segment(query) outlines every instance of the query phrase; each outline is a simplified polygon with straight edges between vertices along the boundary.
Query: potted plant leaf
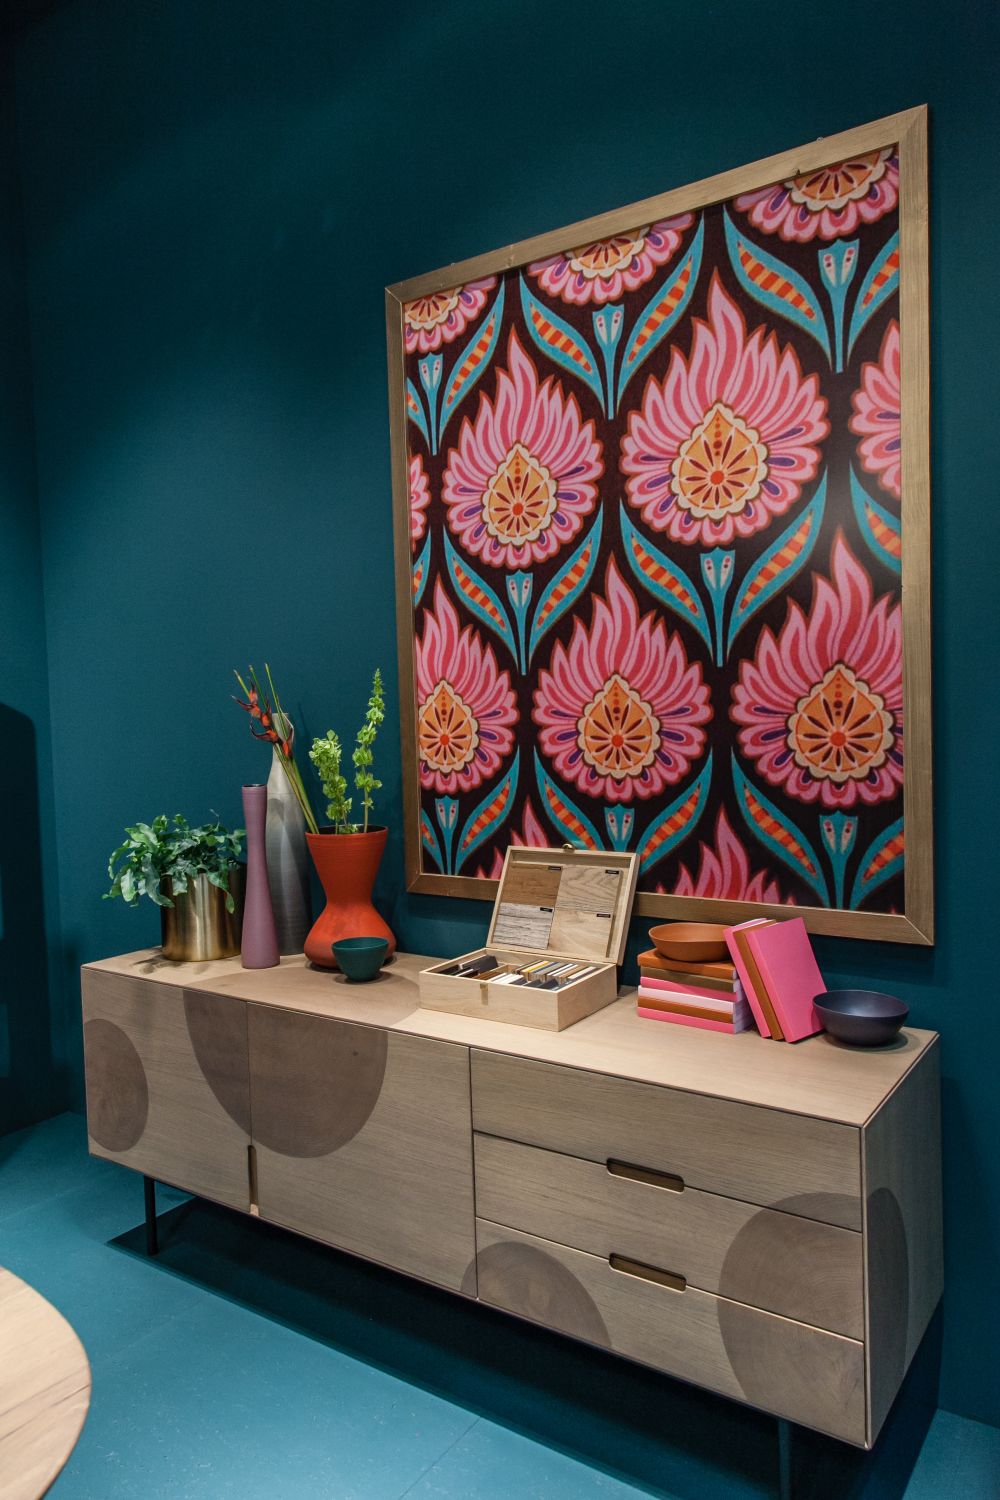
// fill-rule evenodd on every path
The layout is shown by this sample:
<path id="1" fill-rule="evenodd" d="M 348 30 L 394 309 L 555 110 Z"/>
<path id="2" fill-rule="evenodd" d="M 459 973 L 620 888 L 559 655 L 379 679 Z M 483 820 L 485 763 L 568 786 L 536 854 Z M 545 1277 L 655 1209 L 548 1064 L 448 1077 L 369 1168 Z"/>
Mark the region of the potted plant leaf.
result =
<path id="1" fill-rule="evenodd" d="M 342 769 L 341 741 L 333 730 L 313 740 L 309 755 L 321 783 L 326 800 L 327 826 L 306 834 L 307 843 L 326 896 L 326 907 L 308 935 L 304 950 L 308 958 L 319 967 L 337 968 L 331 946 L 340 939 L 352 937 L 385 937 L 391 954 L 396 946 L 394 934 L 372 904 L 372 891 L 387 839 L 387 827 L 370 822 L 375 793 L 382 785 L 373 772 L 375 739 L 385 716 L 381 671 L 375 670 L 367 709 L 352 755 L 355 791 L 360 793 L 360 821 L 352 821 L 353 799 L 347 795 L 348 783 Z"/>
<path id="2" fill-rule="evenodd" d="M 136 906 L 144 896 L 160 908 L 163 956 L 171 960 L 192 961 L 235 956 L 240 950 L 244 866 L 239 861 L 245 831 L 226 829 L 219 821 L 192 828 L 180 813 L 171 820 L 165 815 L 125 828 L 126 839 L 110 856 L 107 872 L 113 883 L 103 899 L 123 898 L 127 905 Z"/>

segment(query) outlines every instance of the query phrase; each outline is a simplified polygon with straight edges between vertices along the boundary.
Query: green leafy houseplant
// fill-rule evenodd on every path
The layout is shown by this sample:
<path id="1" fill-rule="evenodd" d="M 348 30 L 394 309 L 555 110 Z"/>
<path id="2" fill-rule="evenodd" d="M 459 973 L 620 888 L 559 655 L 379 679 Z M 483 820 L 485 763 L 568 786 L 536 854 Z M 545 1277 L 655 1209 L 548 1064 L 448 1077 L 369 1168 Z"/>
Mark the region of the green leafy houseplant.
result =
<path id="1" fill-rule="evenodd" d="M 113 883 L 103 899 L 121 897 L 129 906 L 136 906 L 144 895 L 160 907 L 173 907 L 174 903 L 164 892 L 164 883 L 169 878 L 174 895 L 186 894 L 190 881 L 201 875 L 225 893 L 227 911 L 234 912 L 235 902 L 229 887 L 230 866 L 241 856 L 244 829 L 228 830 L 218 821 L 192 829 L 182 815 L 176 814 L 171 821 L 163 814 L 148 822 L 125 828 L 127 838 L 110 856 L 107 872 Z"/>
<path id="2" fill-rule="evenodd" d="M 328 730 L 324 737 L 314 739 L 309 754 L 327 799 L 327 815 L 336 833 L 348 834 L 368 831 L 370 813 L 374 803 L 373 793 L 383 785 L 372 772 L 374 760 L 373 748 L 379 728 L 384 720 L 384 695 L 380 670 L 376 669 L 366 713 L 351 757 L 355 771 L 355 787 L 360 794 L 364 815 L 362 823 L 352 823 L 350 819 L 352 799 L 347 796 L 347 781 L 342 771 L 342 746 L 334 730 Z"/>

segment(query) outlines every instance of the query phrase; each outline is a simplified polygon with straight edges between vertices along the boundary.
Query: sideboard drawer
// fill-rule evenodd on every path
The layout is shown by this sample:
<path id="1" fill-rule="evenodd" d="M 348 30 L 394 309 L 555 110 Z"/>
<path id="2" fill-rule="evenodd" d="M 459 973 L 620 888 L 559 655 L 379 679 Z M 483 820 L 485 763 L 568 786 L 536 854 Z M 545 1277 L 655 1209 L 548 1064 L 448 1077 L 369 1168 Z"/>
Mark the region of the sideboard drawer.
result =
<path id="1" fill-rule="evenodd" d="M 692 1288 L 677 1291 L 639 1274 L 616 1269 L 605 1259 L 477 1220 L 477 1268 L 479 1299 L 507 1311 L 857 1445 L 866 1444 L 863 1346 L 858 1342 Z"/>
<path id="2" fill-rule="evenodd" d="M 603 1164 L 477 1133 L 475 1140 L 476 1205 L 478 1217 L 608 1259 L 613 1254 L 669 1269 L 685 1278 L 687 1285 L 859 1340 L 864 1330 L 862 1236 L 854 1231 L 685 1187 L 678 1190 L 659 1174 L 649 1174 L 653 1181 L 635 1177 L 627 1166 Z"/>
<path id="3" fill-rule="evenodd" d="M 613 1076 L 472 1049 L 472 1121 L 475 1130 L 603 1163 L 614 1160 L 677 1175 L 686 1185 L 855 1230 L 861 1228 L 860 1135 L 854 1127 L 715 1097 L 630 1081 Z"/>

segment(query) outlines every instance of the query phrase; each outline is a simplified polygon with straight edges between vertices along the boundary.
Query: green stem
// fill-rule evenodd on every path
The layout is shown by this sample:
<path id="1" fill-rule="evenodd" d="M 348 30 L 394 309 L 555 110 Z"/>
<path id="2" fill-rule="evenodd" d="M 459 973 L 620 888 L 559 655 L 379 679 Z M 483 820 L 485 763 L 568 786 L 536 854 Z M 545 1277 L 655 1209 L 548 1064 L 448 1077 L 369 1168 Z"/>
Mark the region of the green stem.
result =
<path id="1" fill-rule="evenodd" d="M 302 810 L 309 831 L 316 834 L 320 831 L 311 807 L 308 796 L 301 775 L 294 759 L 286 759 L 279 749 L 278 757 L 286 776 Z"/>

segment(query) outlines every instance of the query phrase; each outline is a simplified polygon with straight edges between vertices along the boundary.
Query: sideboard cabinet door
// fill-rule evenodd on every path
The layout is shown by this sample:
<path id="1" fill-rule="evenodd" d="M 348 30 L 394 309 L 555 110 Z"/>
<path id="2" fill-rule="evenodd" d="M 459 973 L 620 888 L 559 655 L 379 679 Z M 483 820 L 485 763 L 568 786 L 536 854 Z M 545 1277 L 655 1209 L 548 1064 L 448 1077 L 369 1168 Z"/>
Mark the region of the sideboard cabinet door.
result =
<path id="1" fill-rule="evenodd" d="M 362 1025 L 255 1004 L 248 1005 L 253 1138 L 256 1162 L 256 1200 L 261 1217 L 335 1246 L 449 1288 L 459 1289 L 475 1255 L 469 1057 L 465 1047 Z"/>
<path id="2" fill-rule="evenodd" d="M 82 978 L 88 1129 L 91 1152 L 199 1195 L 245 1211 L 249 1210 L 249 1089 L 246 1008 L 241 1000 L 100 970 L 84 969 Z"/>

